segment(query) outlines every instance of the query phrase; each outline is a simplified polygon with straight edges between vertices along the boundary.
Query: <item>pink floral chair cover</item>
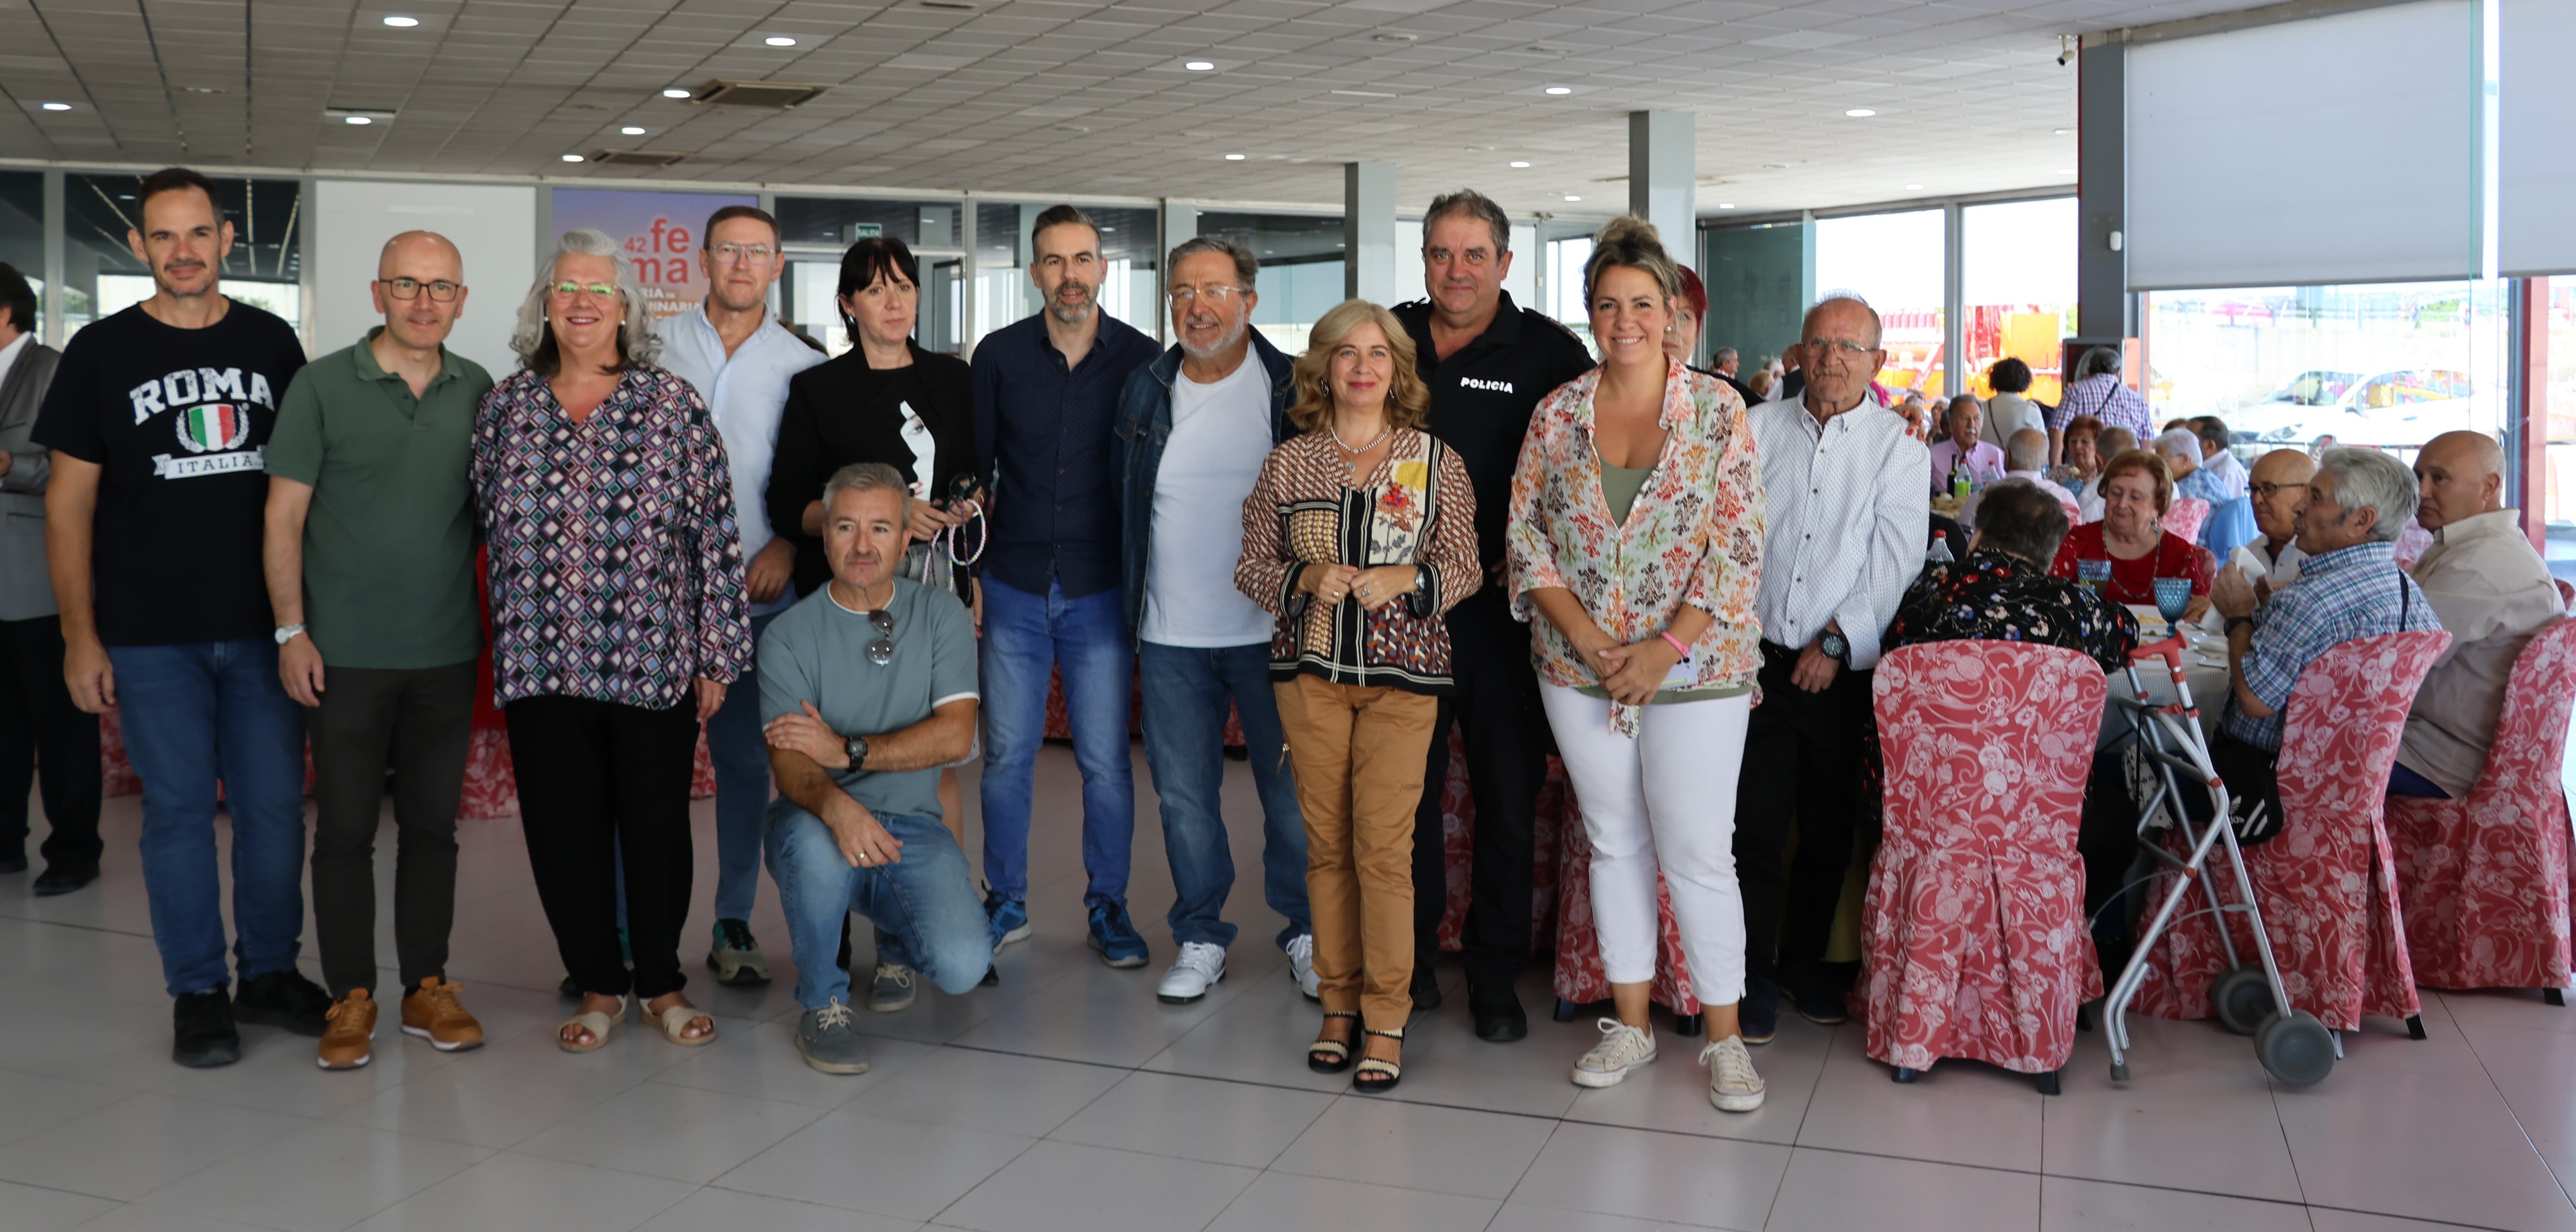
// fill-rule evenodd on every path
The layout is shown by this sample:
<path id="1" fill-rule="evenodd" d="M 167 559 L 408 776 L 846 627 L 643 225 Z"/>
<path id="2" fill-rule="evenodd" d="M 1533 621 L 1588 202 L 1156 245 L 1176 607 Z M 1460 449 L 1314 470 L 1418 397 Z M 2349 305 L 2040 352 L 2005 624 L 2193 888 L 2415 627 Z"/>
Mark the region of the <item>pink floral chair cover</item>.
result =
<path id="1" fill-rule="evenodd" d="M 2567 988 L 2571 979 L 2569 875 L 2570 818 L 2561 778 L 2571 702 L 2576 700 L 2576 620 L 2562 619 L 2536 632 L 2516 659 L 2483 774 L 2465 799 L 2388 798 L 2387 828 L 2394 855 L 2408 947 L 2416 982 L 2434 988 Z"/>
<path id="2" fill-rule="evenodd" d="M 2160 528 L 2189 543 L 2197 543 L 2203 526 L 2211 512 L 2209 502 L 2201 498 L 2180 497 L 2173 500 L 2160 521 Z"/>
<path id="3" fill-rule="evenodd" d="M 1612 994 L 1599 954 L 1598 938 L 1589 897 L 1589 868 L 1592 852 L 1577 810 L 1570 810 L 1572 821 L 1560 830 L 1557 875 L 1559 887 L 1554 976 L 1555 994 L 1566 1003 L 1587 1004 L 1609 999 Z M 1680 1017 L 1698 1014 L 1702 1009 L 1693 992 L 1667 886 L 1657 873 L 1658 937 L 1656 970 L 1649 987 L 1650 999 Z"/>
<path id="4" fill-rule="evenodd" d="M 2358 1030 L 2363 1014 L 2409 1019 L 2420 1012 L 2385 818 L 2385 794 L 2407 711 L 2427 671 L 2451 638 L 2445 632 L 2408 632 L 2361 639 L 2333 647 L 2303 671 L 2291 696 L 2278 772 L 2284 827 L 2270 842 L 2244 850 L 2247 867 L 2292 1007 L 2312 1013 L 2330 1029 Z M 2136 1008 L 2155 1017 L 2184 1020 L 2212 1015 L 2207 989 L 2227 964 L 2210 915 L 2191 911 L 2175 919 L 2140 988 Z M 2227 918 L 2241 961 L 2255 963 L 2253 939 L 2241 914 Z M 2220 857 L 2208 873 L 2233 893 Z M 2173 881 L 2159 876 L 2151 903 L 2160 903 Z"/>
<path id="5" fill-rule="evenodd" d="M 1449 953 L 1463 949 L 1463 923 L 1472 894 L 1472 862 L 1476 812 L 1466 765 L 1463 736 L 1453 724 L 1447 778 L 1441 786 L 1446 907 L 1437 929 L 1438 948 Z M 1534 853 L 1532 918 L 1534 943 L 1547 934 L 1559 905 L 1556 887 L 1563 876 L 1558 867 L 1563 850 L 1558 836 L 1582 829 L 1561 760 L 1551 754 L 1537 802 L 1533 842 Z M 1596 999 L 1608 997 L 1606 982 Z"/>
<path id="6" fill-rule="evenodd" d="M 1946 1057 L 1969 1058 L 2027 1074 L 2056 1071 L 2071 1055 L 2078 1005 L 2103 993 L 2102 979 L 2083 911 L 2084 875 L 2075 840 L 2106 687 L 2101 666 L 2077 650 L 2009 642 L 1965 641 L 1902 648 L 1881 659 L 1873 688 L 1885 763 L 1885 835 L 1872 863 L 1862 916 L 1863 952 L 1859 991 L 1869 1057 L 1903 1068 L 1921 1070 Z"/>

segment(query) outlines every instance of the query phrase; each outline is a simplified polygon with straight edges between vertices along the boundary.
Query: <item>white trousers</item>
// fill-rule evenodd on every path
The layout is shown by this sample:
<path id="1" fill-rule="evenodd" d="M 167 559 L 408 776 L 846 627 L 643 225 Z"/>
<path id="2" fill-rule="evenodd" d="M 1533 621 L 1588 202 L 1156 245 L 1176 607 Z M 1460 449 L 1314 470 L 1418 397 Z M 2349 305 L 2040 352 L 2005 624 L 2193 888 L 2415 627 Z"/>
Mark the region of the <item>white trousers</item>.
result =
<path id="1" fill-rule="evenodd" d="M 1611 728 L 1608 701 L 1542 681 L 1543 700 L 1591 842 L 1590 890 L 1600 955 L 1610 983 L 1647 983 L 1655 973 L 1659 936 L 1656 881 L 1659 865 L 1669 891 L 1694 994 L 1706 1006 L 1727 1006 L 1742 999 L 1746 975 L 1746 931 L 1732 848 L 1737 785 L 1751 706 L 1750 696 L 1642 707 L 1639 735 L 1632 741 Z"/>

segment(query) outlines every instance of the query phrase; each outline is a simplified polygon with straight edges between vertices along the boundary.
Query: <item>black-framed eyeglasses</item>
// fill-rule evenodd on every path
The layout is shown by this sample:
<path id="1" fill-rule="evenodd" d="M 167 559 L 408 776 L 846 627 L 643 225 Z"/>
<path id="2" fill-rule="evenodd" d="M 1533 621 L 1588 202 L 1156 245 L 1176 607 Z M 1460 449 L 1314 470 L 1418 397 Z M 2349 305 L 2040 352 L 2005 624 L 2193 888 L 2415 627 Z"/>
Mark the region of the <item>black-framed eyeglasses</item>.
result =
<path id="1" fill-rule="evenodd" d="M 376 280 L 395 298 L 401 300 L 413 300 L 426 288 L 433 302 L 445 303 L 453 302 L 464 289 L 462 284 L 444 280 L 423 281 L 406 277 Z"/>
<path id="2" fill-rule="evenodd" d="M 891 638 L 894 627 L 894 620 L 890 613 L 882 608 L 868 613 L 868 619 L 880 636 L 866 647 L 867 658 L 872 664 L 882 667 L 890 664 L 895 648 Z"/>
<path id="3" fill-rule="evenodd" d="M 2303 489 L 2309 486 L 2305 481 L 2295 483 L 2258 483 L 2251 485 L 2250 490 L 2255 497 L 2267 500 L 2279 493 L 2294 489 Z"/>

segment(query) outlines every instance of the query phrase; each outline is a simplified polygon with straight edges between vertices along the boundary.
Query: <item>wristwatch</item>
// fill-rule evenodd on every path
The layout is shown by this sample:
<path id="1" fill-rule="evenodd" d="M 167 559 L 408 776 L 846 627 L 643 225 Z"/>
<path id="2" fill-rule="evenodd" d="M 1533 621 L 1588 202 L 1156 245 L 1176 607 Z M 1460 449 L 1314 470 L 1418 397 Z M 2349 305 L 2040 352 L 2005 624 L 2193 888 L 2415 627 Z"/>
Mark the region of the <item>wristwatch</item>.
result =
<path id="1" fill-rule="evenodd" d="M 2227 618 L 2223 627 L 2223 633 L 2230 636 L 2239 625 L 2250 626 L 2256 624 L 2251 616 L 2237 616 Z"/>
<path id="2" fill-rule="evenodd" d="M 854 771 L 862 769 L 869 752 L 869 743 L 864 736 L 853 735 L 844 737 L 844 747 L 849 769 Z"/>
<path id="3" fill-rule="evenodd" d="M 1828 629 L 1820 637 L 1819 648 L 1825 655 L 1839 662 L 1847 663 L 1850 648 L 1847 640 L 1839 632 Z"/>
<path id="4" fill-rule="evenodd" d="M 274 632 L 274 638 L 277 645 L 282 648 L 296 637 L 305 633 L 307 626 L 301 622 L 277 627 Z"/>

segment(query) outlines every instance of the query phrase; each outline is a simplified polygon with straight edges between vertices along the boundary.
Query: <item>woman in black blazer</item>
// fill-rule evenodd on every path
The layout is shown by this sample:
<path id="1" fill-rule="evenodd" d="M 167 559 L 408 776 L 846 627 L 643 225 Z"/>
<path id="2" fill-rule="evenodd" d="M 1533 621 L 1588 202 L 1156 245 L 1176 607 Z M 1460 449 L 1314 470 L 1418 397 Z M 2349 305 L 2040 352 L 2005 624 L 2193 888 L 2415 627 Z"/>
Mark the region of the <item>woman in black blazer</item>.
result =
<path id="1" fill-rule="evenodd" d="M 925 350 L 911 340 L 921 292 L 916 260 L 901 240 L 878 237 L 853 244 L 842 259 L 837 302 L 854 343 L 851 351 L 792 377 L 767 494 L 771 524 L 795 545 L 794 585 L 802 596 L 829 582 L 831 573 L 821 545 L 823 484 L 840 467 L 859 462 L 885 463 L 916 482 L 911 531 L 917 548 L 961 520 L 948 500 L 961 476 L 972 476 L 975 452 L 970 367 L 960 358 Z M 962 565 L 954 571 L 953 590 L 977 608 L 970 573 Z M 962 547 L 971 556 L 979 545 L 981 526 L 967 527 Z M 907 563 L 920 581 L 918 551 Z"/>

